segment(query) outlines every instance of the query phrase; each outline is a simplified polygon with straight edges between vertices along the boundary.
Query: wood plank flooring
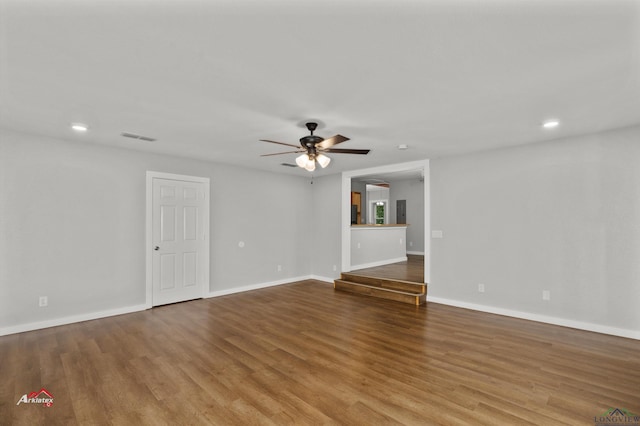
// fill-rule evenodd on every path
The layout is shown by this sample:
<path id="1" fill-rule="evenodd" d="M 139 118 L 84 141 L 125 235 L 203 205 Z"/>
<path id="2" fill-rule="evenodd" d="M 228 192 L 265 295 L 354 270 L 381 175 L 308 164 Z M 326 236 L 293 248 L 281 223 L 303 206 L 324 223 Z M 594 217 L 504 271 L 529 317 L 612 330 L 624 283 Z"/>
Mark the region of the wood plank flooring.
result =
<path id="1" fill-rule="evenodd" d="M 0 425 L 152 425 L 345 424 L 352 425 L 405 424 L 412 425 L 449 424 L 453 425 L 566 424 L 594 425 L 594 419 L 614 406 L 640 414 L 640 341 L 614 337 L 429 303 L 420 308 L 333 291 L 332 285 L 315 281 L 305 281 L 251 292 L 160 307 L 152 310 L 48 329 L 0 337 Z M 55 397 L 51 408 L 36 404 L 16 404 L 22 395 L 45 388 Z"/>
<path id="2" fill-rule="evenodd" d="M 424 283 L 424 256 L 420 255 L 407 255 L 408 260 L 403 262 L 396 263 L 351 271 L 354 274 L 384 278 L 388 278 L 413 282 Z"/>

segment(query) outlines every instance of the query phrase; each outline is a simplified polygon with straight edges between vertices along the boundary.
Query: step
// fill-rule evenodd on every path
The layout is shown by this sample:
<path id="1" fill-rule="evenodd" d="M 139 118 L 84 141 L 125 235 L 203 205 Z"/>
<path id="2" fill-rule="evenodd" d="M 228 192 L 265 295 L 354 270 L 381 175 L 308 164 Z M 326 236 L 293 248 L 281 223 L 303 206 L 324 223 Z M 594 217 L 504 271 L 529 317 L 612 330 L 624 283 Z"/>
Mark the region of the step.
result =
<path id="1" fill-rule="evenodd" d="M 426 284 L 387 278 L 376 277 L 360 275 L 356 273 L 341 273 L 341 280 L 372 286 L 413 293 L 426 293 Z"/>
<path id="2" fill-rule="evenodd" d="M 411 304 L 419 306 L 426 303 L 426 293 L 409 292 L 374 286 L 338 279 L 334 280 L 334 289 L 369 296 Z"/>

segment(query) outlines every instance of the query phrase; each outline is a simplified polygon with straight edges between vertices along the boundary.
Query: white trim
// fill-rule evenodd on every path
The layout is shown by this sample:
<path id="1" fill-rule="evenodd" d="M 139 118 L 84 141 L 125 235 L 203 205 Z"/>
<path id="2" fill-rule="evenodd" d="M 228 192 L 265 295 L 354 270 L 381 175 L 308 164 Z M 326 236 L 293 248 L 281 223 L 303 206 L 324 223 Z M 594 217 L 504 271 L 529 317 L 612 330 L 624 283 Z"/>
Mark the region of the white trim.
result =
<path id="1" fill-rule="evenodd" d="M 420 251 L 407 251 L 407 254 L 410 255 L 423 255 L 424 257 L 425 253 L 426 252 Z"/>
<path id="2" fill-rule="evenodd" d="M 624 329 L 597 324 L 531 313 L 477 304 L 437 297 L 427 296 L 427 301 L 430 302 L 467 309 L 494 314 L 517 318 L 576 329 L 604 334 L 640 340 L 640 331 Z"/>
<path id="3" fill-rule="evenodd" d="M 223 296 L 238 293 L 271 287 L 281 285 L 294 283 L 295 282 L 313 279 L 311 275 L 306 276 L 293 277 L 275 281 L 260 283 L 238 287 L 215 291 L 211 291 L 203 297 L 207 298 Z"/>
<path id="4" fill-rule="evenodd" d="M 430 246 L 431 242 L 430 235 L 431 224 L 430 175 L 430 163 L 428 159 L 416 161 L 389 165 L 345 172 L 342 173 L 342 221 L 341 233 L 342 241 L 341 245 L 342 269 L 343 272 L 348 272 L 352 269 L 351 264 L 351 203 L 350 199 L 351 193 L 351 179 L 355 177 L 375 174 L 378 173 L 389 173 L 419 169 L 423 169 L 424 183 L 424 240 L 425 248 L 424 266 L 425 282 L 430 282 L 431 265 Z"/>
<path id="5" fill-rule="evenodd" d="M 145 239 L 146 245 L 146 290 L 145 307 L 149 310 L 153 305 L 153 230 L 152 226 L 153 220 L 153 179 L 157 178 L 190 182 L 205 184 L 205 195 L 204 216 L 205 214 L 204 231 L 205 237 L 207 242 L 204 248 L 207 261 L 207 266 L 204 271 L 204 281 L 200 296 L 204 298 L 210 287 L 210 246 L 211 242 L 210 233 L 210 178 L 182 175 L 163 172 L 147 171 L 146 176 L 146 235 Z"/>
<path id="6" fill-rule="evenodd" d="M 424 203 L 424 279 L 424 283 L 430 283 L 431 269 L 431 240 L 430 236 L 431 222 L 431 209 L 430 168 L 430 164 L 429 160 L 425 160 L 423 179 Z"/>
<path id="7" fill-rule="evenodd" d="M 528 320 L 583 330 L 587 331 L 640 340 L 640 331 L 624 329 L 596 324 L 506 309 L 436 297 L 427 296 L 427 302 L 435 303 L 483 312 Z M 136 305 L 132 306 L 65 317 L 7 327 L 0 328 L 0 336 L 8 335 L 76 323 L 143 311 L 147 309 L 147 305 Z M 311 275 L 252 285 L 209 293 L 205 298 L 215 297 L 274 286 L 293 283 L 310 279 L 333 284 L 333 278 Z"/>
<path id="8" fill-rule="evenodd" d="M 125 314 L 142 311 L 147 309 L 146 305 L 135 305 L 127 307 L 89 313 L 54 319 L 36 322 L 17 325 L 8 327 L 0 328 L 0 336 L 36 330 L 86 321 L 110 317 Z"/>
<path id="9" fill-rule="evenodd" d="M 311 275 L 309 279 L 310 279 L 323 282 L 326 283 L 333 284 L 335 279 L 338 279 L 336 278 L 325 277 L 323 276 Z"/>
<path id="10" fill-rule="evenodd" d="M 115 316 L 143 311 L 149 309 L 146 304 L 141 304 L 132 306 L 71 316 L 48 320 L 0 328 L 0 336 L 2 336 L 65 325 Z M 310 275 L 308 276 L 294 277 L 282 280 L 252 285 L 208 293 L 202 297 L 209 298 L 280 285 L 289 284 L 306 280 L 315 280 L 327 283 L 334 283 L 332 278 Z"/>
<path id="11" fill-rule="evenodd" d="M 393 259 L 382 260 L 364 264 L 356 265 L 351 266 L 351 270 L 357 270 L 361 269 L 374 267 L 386 265 L 395 263 L 404 262 L 408 260 L 409 259 L 405 256 L 406 257 L 401 257 Z"/>

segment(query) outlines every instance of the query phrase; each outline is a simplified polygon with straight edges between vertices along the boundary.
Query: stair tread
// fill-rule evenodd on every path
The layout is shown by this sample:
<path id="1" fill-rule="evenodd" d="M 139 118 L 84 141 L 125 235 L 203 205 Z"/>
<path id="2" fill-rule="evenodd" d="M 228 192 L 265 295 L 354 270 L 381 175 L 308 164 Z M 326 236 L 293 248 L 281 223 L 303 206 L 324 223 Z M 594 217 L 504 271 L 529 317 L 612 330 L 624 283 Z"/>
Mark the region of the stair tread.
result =
<path id="1" fill-rule="evenodd" d="M 373 289 L 392 293 L 403 294 L 411 296 L 420 296 L 426 293 L 420 292 L 416 293 L 397 290 L 377 286 L 373 286 L 365 284 L 350 281 L 342 279 L 337 279 L 334 281 L 347 284 L 370 288 Z"/>

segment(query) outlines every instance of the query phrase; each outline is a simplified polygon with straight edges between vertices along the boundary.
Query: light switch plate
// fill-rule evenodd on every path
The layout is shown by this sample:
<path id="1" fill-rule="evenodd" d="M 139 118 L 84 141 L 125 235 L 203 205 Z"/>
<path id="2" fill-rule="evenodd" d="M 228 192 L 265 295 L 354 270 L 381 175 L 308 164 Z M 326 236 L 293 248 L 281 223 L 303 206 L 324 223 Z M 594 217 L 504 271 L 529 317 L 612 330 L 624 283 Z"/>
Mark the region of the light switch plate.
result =
<path id="1" fill-rule="evenodd" d="M 431 233 L 432 238 L 436 239 L 437 238 L 443 238 L 443 231 L 441 230 L 432 230 Z"/>

